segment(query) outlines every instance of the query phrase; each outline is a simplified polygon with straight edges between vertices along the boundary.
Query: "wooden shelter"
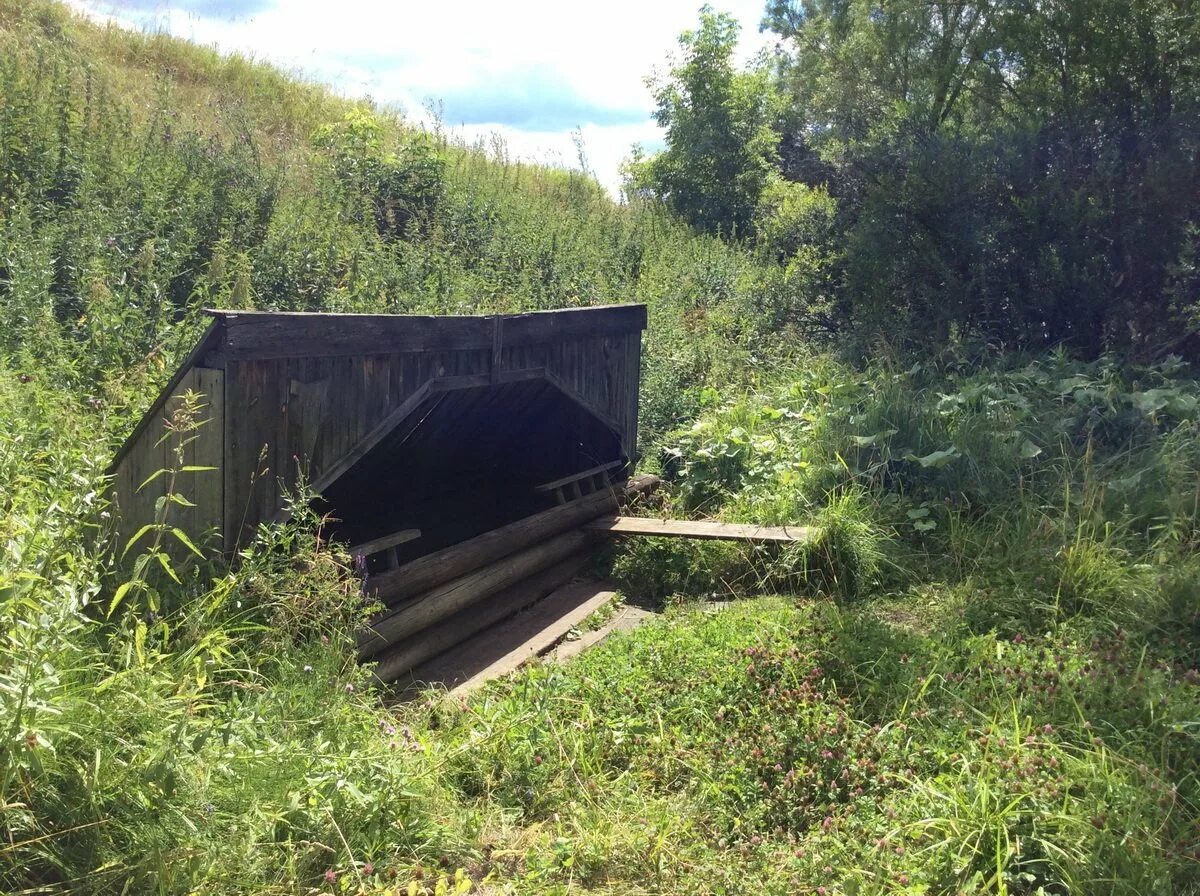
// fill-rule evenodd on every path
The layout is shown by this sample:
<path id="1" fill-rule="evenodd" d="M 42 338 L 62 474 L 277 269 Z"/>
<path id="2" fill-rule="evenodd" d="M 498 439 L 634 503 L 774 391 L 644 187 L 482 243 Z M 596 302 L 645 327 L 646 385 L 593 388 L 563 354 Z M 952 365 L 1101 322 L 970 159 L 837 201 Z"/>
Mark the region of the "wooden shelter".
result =
<path id="1" fill-rule="evenodd" d="M 462 666 L 453 653 L 460 644 L 474 664 L 504 625 L 536 629 L 513 653 L 522 656 L 581 621 L 609 591 L 562 587 L 586 566 L 599 540 L 624 534 L 785 542 L 805 538 L 808 532 L 699 521 L 625 518 L 613 514 L 656 484 L 655 477 L 629 478 L 636 452 L 641 333 L 647 324 L 644 305 L 621 305 L 513 315 L 438 317 L 213 311 L 209 328 L 118 453 L 111 468 L 120 533 L 126 540 L 152 522 L 167 522 L 210 551 L 233 556 L 260 524 L 286 519 L 301 479 L 328 522 L 324 535 L 344 541 L 362 559 L 365 591 L 383 607 L 359 635 L 358 650 L 383 682 L 422 681 L 441 665 Z M 194 410 L 190 426 L 182 426 L 181 407 Z"/>
<path id="2" fill-rule="evenodd" d="M 636 450 L 641 331 L 647 323 L 644 305 L 620 305 L 493 316 L 421 316 L 211 311 L 211 325 L 115 457 L 111 470 L 121 533 L 128 537 L 153 520 L 171 478 L 150 476 L 175 465 L 173 449 L 184 436 L 163 429 L 187 390 L 203 393 L 202 425 L 186 438 L 185 464 L 213 468 L 179 474 L 173 488 L 194 506 L 172 505 L 169 519 L 198 542 L 230 555 L 247 542 L 258 524 L 287 517 L 286 494 L 302 476 L 321 497 L 319 509 L 330 514 L 330 535 L 372 550 L 374 566 L 385 568 L 429 554 L 625 479 Z"/>

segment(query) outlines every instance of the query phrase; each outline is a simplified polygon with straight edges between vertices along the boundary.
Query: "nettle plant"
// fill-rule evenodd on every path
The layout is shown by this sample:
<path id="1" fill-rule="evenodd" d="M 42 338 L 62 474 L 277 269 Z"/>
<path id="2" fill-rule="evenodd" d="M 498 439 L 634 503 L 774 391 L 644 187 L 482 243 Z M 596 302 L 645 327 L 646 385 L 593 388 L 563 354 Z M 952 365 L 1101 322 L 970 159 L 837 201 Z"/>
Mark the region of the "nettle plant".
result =
<path id="1" fill-rule="evenodd" d="M 196 506 L 178 488 L 183 476 L 215 470 L 210 466 L 188 464 L 186 460 L 189 446 L 197 440 L 199 430 L 207 421 L 199 416 L 206 405 L 202 394 L 189 389 L 178 397 L 170 414 L 164 422 L 164 433 L 156 444 L 171 443 L 170 463 L 154 472 L 137 486 L 139 491 L 165 476 L 164 495 L 156 500 L 154 519 L 135 532 L 121 548 L 120 561 L 132 560 L 129 577 L 116 588 L 107 608 L 109 618 L 122 606 L 137 600 L 139 609 L 157 617 L 164 607 L 164 587 L 183 585 L 181 574 L 192 557 L 202 561 L 205 556 L 188 535 L 172 519 L 174 509 Z M 133 552 L 141 544 L 140 553 Z M 184 552 L 179 560 L 179 549 Z"/>

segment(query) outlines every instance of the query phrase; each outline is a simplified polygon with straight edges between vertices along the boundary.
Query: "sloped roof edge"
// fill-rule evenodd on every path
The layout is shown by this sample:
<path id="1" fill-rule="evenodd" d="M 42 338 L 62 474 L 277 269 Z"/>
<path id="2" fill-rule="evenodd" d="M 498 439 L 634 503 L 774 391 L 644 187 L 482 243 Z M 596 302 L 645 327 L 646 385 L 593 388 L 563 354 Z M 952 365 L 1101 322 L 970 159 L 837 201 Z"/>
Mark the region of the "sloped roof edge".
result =
<path id="1" fill-rule="evenodd" d="M 214 319 L 181 364 L 177 368 L 151 405 L 139 420 L 133 430 L 117 452 L 106 471 L 108 475 L 114 474 L 120 463 L 150 424 L 154 420 L 161 414 L 170 396 L 179 385 L 190 370 L 210 351 L 219 345 L 224 324 L 218 319 Z"/>

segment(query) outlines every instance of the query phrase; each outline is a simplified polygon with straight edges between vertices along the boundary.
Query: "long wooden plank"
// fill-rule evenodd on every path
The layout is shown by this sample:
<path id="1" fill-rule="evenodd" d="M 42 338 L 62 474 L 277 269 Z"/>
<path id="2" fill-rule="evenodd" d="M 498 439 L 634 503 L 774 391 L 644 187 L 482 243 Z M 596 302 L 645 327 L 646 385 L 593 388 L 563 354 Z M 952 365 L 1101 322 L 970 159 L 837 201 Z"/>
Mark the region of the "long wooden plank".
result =
<path id="1" fill-rule="evenodd" d="M 578 574 L 591 559 L 588 551 L 573 556 L 481 601 L 395 645 L 382 655 L 374 671 L 375 677 L 384 684 L 395 681 L 414 668 L 543 598 Z"/>
<path id="2" fill-rule="evenodd" d="M 160 420 L 166 403 L 175 392 L 192 368 L 200 364 L 204 356 L 221 343 L 222 325 L 214 319 L 178 368 L 159 393 L 154 402 L 138 422 L 113 459 L 106 472 L 110 474 L 114 474 L 122 461 L 142 436 L 146 429 Z"/>
<path id="3" fill-rule="evenodd" d="M 431 384 L 427 382 L 420 387 L 368 433 L 349 451 L 327 467 L 313 484 L 313 490 L 319 493 L 325 489 L 359 460 L 377 444 L 419 408 L 432 394 Z"/>
<path id="4" fill-rule="evenodd" d="M 388 646 L 408 637 L 529 576 L 584 550 L 595 541 L 596 536 L 590 532 L 575 530 L 518 552 L 411 600 L 372 622 L 358 637 L 360 659 L 373 656 Z"/>
<path id="5" fill-rule="evenodd" d="M 659 615 L 654 612 L 641 607 L 628 605 L 617 610 L 611 619 L 598 628 L 584 633 L 575 640 L 562 640 L 547 657 L 555 663 L 564 663 L 596 645 L 615 633 L 631 631 Z"/>
<path id="6" fill-rule="evenodd" d="M 214 548 L 220 549 L 223 534 L 224 494 L 224 476 L 222 468 L 224 461 L 225 407 L 224 370 L 196 368 L 198 390 L 205 395 L 205 407 L 201 413 L 205 421 L 197 434 L 198 438 L 192 444 L 189 465 L 213 468 L 191 474 L 196 477 L 195 508 L 192 509 L 193 523 L 189 533 L 196 539 L 211 532 L 215 534 Z"/>
<path id="7" fill-rule="evenodd" d="M 786 543 L 811 540 L 815 530 L 806 526 L 784 527 L 772 527 L 704 521 L 646 518 L 623 516 L 610 516 L 597 519 L 585 524 L 583 528 L 593 531 L 622 535 L 641 535 L 645 536 Z"/>
<path id="8" fill-rule="evenodd" d="M 566 585 L 508 621 L 484 631 L 414 671 L 411 675 L 413 682 L 447 686 L 453 694 L 470 691 L 493 679 L 511 673 L 530 660 L 550 649 L 573 628 L 577 627 L 594 612 L 617 596 L 610 586 L 592 581 Z"/>
<path id="9" fill-rule="evenodd" d="M 455 577 L 472 572 L 513 552 L 575 527 L 616 508 L 618 497 L 629 498 L 652 489 L 660 482 L 656 476 L 640 476 L 630 481 L 625 488 L 595 493 L 579 500 L 535 514 L 417 559 L 397 569 L 376 575 L 368 582 L 371 593 L 386 604 L 393 605 L 407 598 L 424 592 Z"/>
<path id="10" fill-rule="evenodd" d="M 608 473 L 624 465 L 622 461 L 618 460 L 606 463 L 535 487 L 538 492 L 549 492 L 566 485 L 590 478 L 598 474 Z"/>
<path id="11" fill-rule="evenodd" d="M 231 360 L 294 357 L 329 357 L 338 355 L 414 351 L 485 349 L 495 351 L 496 318 L 492 316 L 436 316 L 212 311 L 225 326 L 224 356 Z M 502 316 L 503 346 L 607 335 L 619 335 L 646 328 L 646 310 L 644 305 L 610 305 Z"/>

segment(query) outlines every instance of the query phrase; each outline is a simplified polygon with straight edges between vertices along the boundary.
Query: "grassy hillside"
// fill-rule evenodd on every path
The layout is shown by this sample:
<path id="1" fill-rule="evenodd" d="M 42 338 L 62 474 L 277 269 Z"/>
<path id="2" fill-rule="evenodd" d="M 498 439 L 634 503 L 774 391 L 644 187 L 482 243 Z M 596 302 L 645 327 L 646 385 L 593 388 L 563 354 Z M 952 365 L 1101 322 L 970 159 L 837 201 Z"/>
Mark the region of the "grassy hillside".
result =
<path id="1" fill-rule="evenodd" d="M 963 354 L 900 361 L 880 345 L 871 364 L 852 366 L 801 342 L 788 273 L 748 248 L 696 235 L 652 205 L 616 206 L 581 174 L 521 165 L 406 128 L 401 120 L 264 66 L 165 38 L 96 27 L 51 4 L 0 2 L 0 423 L 0 891 L 20 893 L 450 893 L 1183 894 L 1200 892 L 1200 388 L 1182 365 Z M 649 540 L 605 558 L 628 592 L 663 603 L 664 618 L 602 645 L 567 667 L 534 667 L 467 700 L 425 699 L 389 710 L 353 660 L 353 631 L 367 612 L 347 558 L 319 543 L 313 518 L 263 531 L 235 568 L 164 568 L 160 604 L 120 589 L 132 561 L 113 541 L 102 472 L 113 450 L 198 332 L 202 306 L 388 311 L 492 311 L 633 300 L 650 305 L 642 408 L 646 464 L 668 474 L 670 511 L 768 523 L 817 521 L 822 538 L 786 552 Z"/>
<path id="2" fill-rule="evenodd" d="M 197 308 L 211 306 L 379 312 L 484 312 L 630 301 L 647 301 L 654 315 L 647 376 L 647 426 L 657 431 L 679 415 L 680 385 L 744 370 L 742 359 L 784 341 L 758 312 L 779 272 L 712 238 L 697 237 L 650 206 L 617 207 L 583 174 L 511 162 L 502 151 L 454 145 L 444 135 L 415 132 L 392 114 L 337 97 L 266 66 L 171 39 L 97 27 L 45 3 L 6 3 L 0 7 L 0 135 L 0 272 L 7 329 L 0 349 L 31 364 L 53 367 L 116 409 L 143 401 L 198 332 Z"/>

